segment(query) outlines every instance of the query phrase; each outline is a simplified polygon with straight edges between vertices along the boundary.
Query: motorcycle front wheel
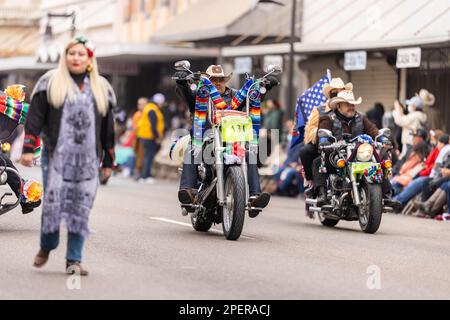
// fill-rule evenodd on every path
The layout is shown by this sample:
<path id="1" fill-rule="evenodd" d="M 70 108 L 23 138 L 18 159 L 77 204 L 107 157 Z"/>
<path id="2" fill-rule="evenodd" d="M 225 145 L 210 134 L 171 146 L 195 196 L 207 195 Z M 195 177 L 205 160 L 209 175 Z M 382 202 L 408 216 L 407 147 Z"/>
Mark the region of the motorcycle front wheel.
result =
<path id="1" fill-rule="evenodd" d="M 223 231 L 227 240 L 236 240 L 240 237 L 243 228 L 245 215 L 246 197 L 245 179 L 241 167 L 233 166 L 227 169 L 225 184 L 225 204 L 222 209 L 223 215 Z"/>
<path id="2" fill-rule="evenodd" d="M 380 184 L 370 184 L 365 182 L 361 184 L 361 205 L 359 209 L 359 220 L 360 226 L 362 231 L 366 233 L 373 234 L 377 232 L 381 223 L 383 207 L 382 202 L 382 188 Z"/>

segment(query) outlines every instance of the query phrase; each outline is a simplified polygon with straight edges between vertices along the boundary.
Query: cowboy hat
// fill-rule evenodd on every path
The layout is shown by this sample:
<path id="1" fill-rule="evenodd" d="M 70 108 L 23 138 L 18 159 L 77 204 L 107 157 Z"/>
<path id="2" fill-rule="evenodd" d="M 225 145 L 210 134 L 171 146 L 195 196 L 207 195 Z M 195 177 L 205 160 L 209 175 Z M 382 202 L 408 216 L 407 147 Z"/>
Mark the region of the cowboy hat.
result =
<path id="1" fill-rule="evenodd" d="M 191 142 L 191 136 L 189 135 L 185 135 L 187 136 L 181 137 L 179 138 L 172 147 L 169 155 L 172 160 L 173 161 L 178 165 L 179 165 L 183 164 L 184 160 L 184 155 L 188 147 Z"/>
<path id="2" fill-rule="evenodd" d="M 330 98 L 330 94 L 331 90 L 336 89 L 342 89 L 352 91 L 353 89 L 353 84 L 351 83 L 344 84 L 343 80 L 340 78 L 333 78 L 330 83 L 325 84 L 323 88 L 323 91 L 324 95 L 328 98 Z"/>
<path id="3" fill-rule="evenodd" d="M 422 100 L 425 106 L 433 106 L 435 103 L 435 96 L 427 90 L 425 89 L 421 89 L 419 93 L 419 96 Z"/>
<path id="4" fill-rule="evenodd" d="M 362 103 L 362 99 L 360 96 L 357 101 L 355 99 L 353 91 L 348 90 L 344 90 L 344 91 L 339 92 L 337 97 L 331 99 L 330 103 L 330 107 L 334 109 L 338 103 L 348 103 L 354 105 L 358 105 Z"/>
<path id="5" fill-rule="evenodd" d="M 230 75 L 225 75 L 225 73 L 223 67 L 220 65 L 210 65 L 207 70 L 206 69 L 205 75 L 210 78 L 224 78 L 225 82 L 227 82 L 231 79 L 232 73 L 228 74 Z"/>

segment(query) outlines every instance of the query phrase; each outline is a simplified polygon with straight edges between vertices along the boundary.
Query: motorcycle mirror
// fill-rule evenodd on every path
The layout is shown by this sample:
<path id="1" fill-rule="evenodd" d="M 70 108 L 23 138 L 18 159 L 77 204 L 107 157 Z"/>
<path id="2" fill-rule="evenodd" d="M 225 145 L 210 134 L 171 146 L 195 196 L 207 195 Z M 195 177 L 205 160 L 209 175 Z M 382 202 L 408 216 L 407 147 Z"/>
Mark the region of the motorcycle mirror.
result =
<path id="1" fill-rule="evenodd" d="M 389 138 L 391 135 L 391 129 L 389 128 L 384 128 L 380 130 L 379 131 L 379 135 L 385 136 L 385 137 Z"/>
<path id="2" fill-rule="evenodd" d="M 190 62 L 187 60 L 183 60 L 176 62 L 175 65 L 174 64 L 176 70 L 179 71 L 189 70 L 191 66 Z"/>
<path id="3" fill-rule="evenodd" d="M 260 87 L 260 90 L 259 90 L 262 95 L 263 93 L 263 95 L 267 93 L 267 89 L 264 87 Z"/>
<path id="4" fill-rule="evenodd" d="M 269 65 L 266 70 L 266 72 L 274 75 L 278 75 L 278 74 L 282 73 L 282 68 L 280 66 L 274 65 Z"/>
<path id="5" fill-rule="evenodd" d="M 332 132 L 330 130 L 324 129 L 320 129 L 318 132 L 319 139 L 320 138 L 327 138 L 332 137 Z"/>

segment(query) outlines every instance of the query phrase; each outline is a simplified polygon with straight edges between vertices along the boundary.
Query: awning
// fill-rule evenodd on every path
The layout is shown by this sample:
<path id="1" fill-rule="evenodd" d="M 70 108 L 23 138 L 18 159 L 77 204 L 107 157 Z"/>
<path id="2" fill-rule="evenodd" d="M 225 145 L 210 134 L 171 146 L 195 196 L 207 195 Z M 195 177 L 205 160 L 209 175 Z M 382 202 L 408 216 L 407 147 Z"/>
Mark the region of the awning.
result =
<path id="1" fill-rule="evenodd" d="M 213 1 L 207 0 L 200 0 L 187 10 L 154 34 L 151 39 L 152 41 L 161 42 L 173 41 L 180 42 L 195 41 L 204 39 L 225 37 L 227 34 L 227 27 L 240 18 L 252 8 L 254 1 L 250 0 L 217 0 Z"/>
<path id="2" fill-rule="evenodd" d="M 220 52 L 218 48 L 203 48 L 181 47 L 174 47 L 163 45 L 153 45 L 149 44 L 139 45 L 129 45 L 125 44 L 121 45 L 102 45 L 97 48 L 96 55 L 100 64 L 105 63 L 128 63 L 132 64 L 150 62 L 165 62 L 179 60 L 189 58 L 193 59 L 198 58 L 215 58 L 219 56 Z M 33 54 L 25 57 L 18 57 L 0 58 L 0 73 L 7 73 L 13 71 L 44 71 L 56 67 L 56 64 L 46 63 L 39 63 L 35 51 Z"/>
<path id="3" fill-rule="evenodd" d="M 357 50 L 371 50 L 394 49 L 413 46 L 427 47 L 450 46 L 450 1 L 436 0 L 370 0 L 360 1 L 346 0 L 339 2 L 332 0 L 304 0 L 303 24 L 302 42 L 295 43 L 294 50 L 296 54 L 308 54 L 337 52 Z M 273 54 L 287 54 L 290 50 L 289 44 L 274 44 L 250 46 L 227 46 L 222 49 L 222 55 L 226 57 L 249 56 Z"/>
<path id="4" fill-rule="evenodd" d="M 326 0 L 322 1 L 312 0 L 304 0 L 302 43 L 296 45 L 296 52 L 307 52 L 337 51 L 363 49 L 392 48 L 448 42 L 450 38 L 450 2 L 439 0 L 370 0 L 360 1 L 346 0 L 340 1 Z"/>
<path id="5" fill-rule="evenodd" d="M 5 74 L 10 72 L 33 71 L 44 71 L 49 70 L 56 67 L 56 64 L 46 64 L 38 63 L 36 56 L 26 56 L 28 57 L 0 58 L 0 72 Z"/>
<path id="6" fill-rule="evenodd" d="M 103 45 L 98 47 L 96 51 L 97 58 L 100 60 L 117 61 L 144 62 L 158 62 L 169 61 L 177 59 L 194 58 L 215 58 L 219 56 L 220 52 L 218 48 L 204 48 L 182 47 L 177 47 L 164 45 L 146 44 L 118 44 L 116 45 Z"/>
<path id="7" fill-rule="evenodd" d="M 245 43 L 257 44 L 261 43 L 286 41 L 286 37 L 290 36 L 290 21 L 292 4 L 292 0 L 277 0 L 286 5 L 280 6 L 273 3 L 261 3 L 257 0 L 200 0 L 186 11 L 176 17 L 168 24 L 155 33 L 151 38 L 151 42 L 195 42 L 213 44 L 239 45 Z"/>
<path id="8" fill-rule="evenodd" d="M 0 57 L 3 58 L 8 57 L 27 56 L 34 55 L 37 49 L 40 40 L 39 29 L 35 27 L 0 27 Z"/>

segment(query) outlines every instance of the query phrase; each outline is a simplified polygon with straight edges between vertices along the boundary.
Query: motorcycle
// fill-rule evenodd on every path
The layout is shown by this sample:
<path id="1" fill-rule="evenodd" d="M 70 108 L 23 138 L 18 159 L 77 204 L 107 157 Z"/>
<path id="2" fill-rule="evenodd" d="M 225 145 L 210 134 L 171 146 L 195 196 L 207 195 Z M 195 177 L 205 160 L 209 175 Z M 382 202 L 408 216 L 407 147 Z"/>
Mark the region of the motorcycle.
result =
<path id="1" fill-rule="evenodd" d="M 16 169 L 7 163 L 8 155 L 11 149 L 10 139 L 13 135 L 19 124 L 24 124 L 28 111 L 29 105 L 23 102 L 25 98 L 24 86 L 20 85 L 10 85 L 4 92 L 0 92 L 0 150 L 1 154 L 0 161 L 0 186 L 6 185 L 10 176 L 14 175 L 21 182 L 20 191 L 18 190 L 19 195 L 16 201 L 4 202 L 5 198 L 14 195 L 10 192 L 4 192 L 0 198 L 0 216 L 1 216 L 14 209 L 19 205 L 21 201 L 25 203 L 29 203 L 40 204 L 43 192 L 42 186 L 39 182 L 31 180 L 24 180 Z M 40 153 L 40 147 L 35 149 L 34 160 L 36 164 Z"/>
<path id="2" fill-rule="evenodd" d="M 11 167 L 7 165 L 5 158 L 11 147 L 10 143 L 6 141 L 11 137 L 12 134 L 7 133 L 7 130 L 2 130 L 0 134 L 0 149 L 2 153 L 2 157 L 0 157 L 0 186 L 6 185 L 9 176 L 14 175 L 22 182 L 21 193 L 21 197 L 25 197 L 27 201 L 36 202 L 40 200 L 42 196 L 42 185 L 37 182 L 32 180 L 28 181 L 24 181 L 19 173 L 16 169 Z M 19 197 L 14 201 L 4 202 L 5 198 L 13 196 L 13 192 L 4 192 L 0 198 L 0 216 L 1 216 L 15 209 L 20 203 L 21 198 Z"/>
<path id="3" fill-rule="evenodd" d="M 317 199 L 306 198 L 306 210 L 310 213 L 317 213 L 321 224 L 328 227 L 335 227 L 340 220 L 351 221 L 359 221 L 361 230 L 366 233 L 373 234 L 377 232 L 380 226 L 383 212 L 392 211 L 392 208 L 384 205 L 382 187 L 383 176 L 391 176 L 392 163 L 389 150 L 379 141 L 382 136 L 389 137 L 391 133 L 389 129 L 381 129 L 375 140 L 366 135 L 361 135 L 353 139 L 348 135 L 344 135 L 344 140 L 338 142 L 330 130 L 320 129 L 318 133 L 320 138 L 328 138 L 334 140 L 333 144 L 320 147 L 322 159 L 328 158 L 330 162 L 337 171 L 333 174 L 328 174 L 328 204 L 317 208 Z"/>
<path id="4" fill-rule="evenodd" d="M 191 72 L 189 61 L 180 61 L 175 64 L 176 71 L 185 71 L 189 74 L 186 79 L 190 82 L 192 91 L 197 90 L 197 96 L 202 95 L 201 99 L 207 102 L 207 110 L 208 116 L 206 120 L 212 128 L 201 138 L 200 147 L 204 154 L 211 155 L 212 161 L 206 161 L 203 156 L 198 167 L 198 179 L 201 185 L 195 195 L 194 204 L 182 204 L 182 212 L 184 216 L 190 215 L 192 225 L 195 230 L 201 232 L 206 232 L 215 224 L 222 224 L 224 236 L 229 240 L 236 240 L 241 236 L 246 212 L 261 211 L 263 209 L 250 206 L 252 199 L 249 194 L 249 189 L 247 172 L 248 166 L 248 156 L 257 154 L 257 134 L 254 130 L 250 108 L 250 101 L 260 103 L 261 95 L 266 93 L 267 76 L 280 74 L 282 69 L 273 65 L 269 66 L 265 75 L 260 78 L 247 75 L 246 112 L 231 110 L 219 110 L 216 106 L 211 93 L 204 89 L 212 85 L 208 78 L 199 73 Z M 174 76 L 173 80 L 180 80 Z"/>

